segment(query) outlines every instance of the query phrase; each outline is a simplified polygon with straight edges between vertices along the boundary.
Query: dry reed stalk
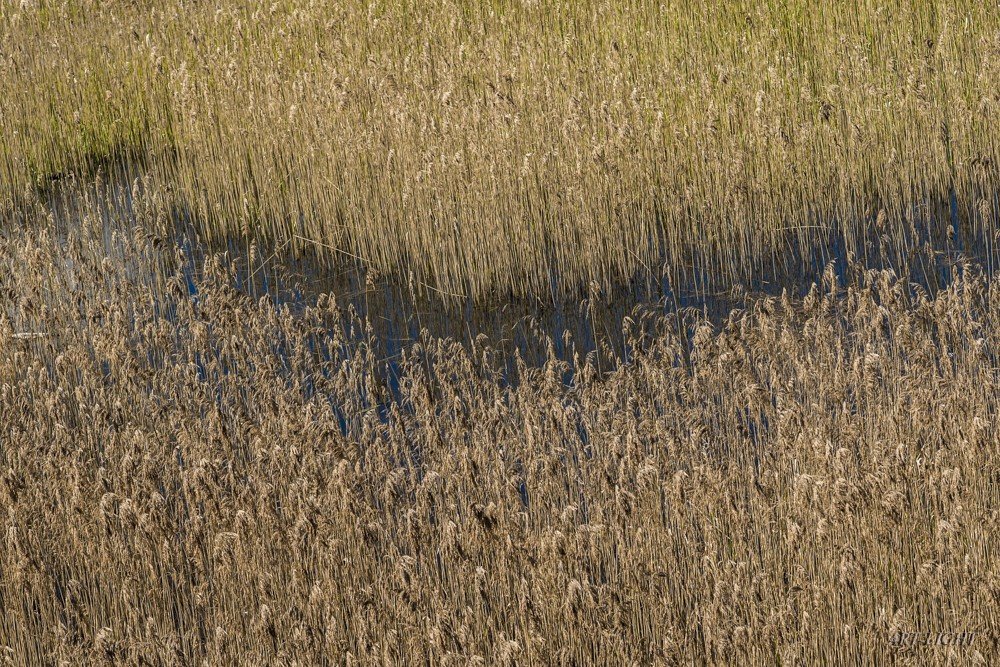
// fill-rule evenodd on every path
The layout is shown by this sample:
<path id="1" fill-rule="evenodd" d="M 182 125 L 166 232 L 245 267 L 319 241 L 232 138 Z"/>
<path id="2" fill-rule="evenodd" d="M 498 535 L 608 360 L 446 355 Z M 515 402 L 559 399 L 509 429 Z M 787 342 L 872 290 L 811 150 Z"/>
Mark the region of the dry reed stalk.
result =
<path id="1" fill-rule="evenodd" d="M 405 350 L 398 369 L 399 397 L 386 394 L 376 342 L 349 334 L 366 328 L 325 296 L 298 314 L 236 292 L 227 263 L 216 257 L 198 275 L 197 295 L 141 227 L 108 256 L 100 220 L 90 215 L 77 233 L 64 240 L 45 232 L 44 218 L 0 237 L 0 499 L 4 539 L 0 541 L 0 649 L 12 664 L 74 663 L 433 664 L 843 664 L 868 655 L 872 662 L 989 664 L 997 658 L 998 559 L 997 413 L 1000 288 L 970 270 L 932 299 L 883 272 L 863 272 L 843 291 L 831 274 L 802 301 L 763 299 L 714 326 L 691 314 L 639 317 L 629 321 L 635 358 L 603 374 L 583 358 L 570 386 L 560 380 L 567 365 L 554 357 L 538 369 L 520 363 L 517 386 L 504 385 L 487 340 L 473 350 L 429 336 Z M 897 632 L 976 632 L 971 647 L 893 646 Z M 44 339 L 11 342 L 14 331 L 49 331 Z M 157 206 L 150 204 L 137 223 L 154 224 Z"/>

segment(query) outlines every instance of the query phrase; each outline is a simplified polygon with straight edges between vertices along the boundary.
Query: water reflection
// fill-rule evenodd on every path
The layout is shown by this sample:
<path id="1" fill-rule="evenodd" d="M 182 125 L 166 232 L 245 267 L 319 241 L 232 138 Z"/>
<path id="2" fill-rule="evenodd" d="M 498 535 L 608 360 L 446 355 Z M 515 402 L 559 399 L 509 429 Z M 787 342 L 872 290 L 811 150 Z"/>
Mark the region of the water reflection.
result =
<path id="1" fill-rule="evenodd" d="M 736 289 L 720 278 L 718 272 L 695 253 L 680 266 L 649 268 L 605 291 L 592 286 L 581 289 L 576 299 L 498 297 L 488 304 L 420 288 L 412 279 L 377 274 L 357 259 L 345 258 L 331 265 L 328 256 L 291 242 L 258 252 L 241 238 L 202 243 L 197 224 L 181 209 L 164 210 L 145 201 L 148 183 L 139 173 L 121 168 L 109 171 L 96 185 L 84 187 L 71 179 L 49 186 L 44 200 L 57 232 L 66 235 L 76 232 L 85 213 L 96 214 L 100 224 L 97 252 L 133 268 L 132 280 L 156 286 L 175 268 L 183 270 L 191 294 L 196 294 L 206 259 L 220 254 L 229 265 L 234 287 L 255 299 L 263 298 L 296 311 L 314 303 L 321 294 L 330 294 L 344 312 L 354 312 L 367 323 L 385 358 L 391 361 L 425 332 L 436 338 L 450 338 L 470 346 L 483 336 L 510 361 L 519 356 L 527 365 L 541 365 L 552 353 L 571 364 L 577 356 L 593 354 L 599 367 L 608 368 L 630 356 L 622 330 L 625 319 L 640 320 L 644 315 L 687 311 L 716 321 L 762 297 L 780 295 L 786 289 L 792 298 L 801 297 L 829 266 L 842 286 L 849 281 L 852 268 L 889 268 L 932 293 L 948 283 L 967 253 L 989 270 L 993 265 L 993 238 L 989 224 L 963 224 L 953 194 L 947 202 L 913 207 L 909 225 L 891 238 L 881 232 L 878 216 L 861 226 L 860 256 L 851 257 L 841 224 L 827 221 L 827 243 L 806 242 L 790 232 L 780 255 L 759 263 Z M 152 264 L 127 255 L 118 240 L 143 225 L 162 251 Z"/>

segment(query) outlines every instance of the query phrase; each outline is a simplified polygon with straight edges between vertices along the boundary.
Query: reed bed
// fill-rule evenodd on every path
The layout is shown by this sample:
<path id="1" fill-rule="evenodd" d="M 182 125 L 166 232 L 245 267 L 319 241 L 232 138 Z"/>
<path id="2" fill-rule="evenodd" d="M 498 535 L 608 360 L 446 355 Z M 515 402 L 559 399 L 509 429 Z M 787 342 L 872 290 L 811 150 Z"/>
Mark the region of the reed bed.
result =
<path id="1" fill-rule="evenodd" d="M 331 259 L 351 257 L 429 289 L 484 299 L 509 294 L 573 293 L 593 283 L 604 287 L 624 276 L 702 271 L 720 283 L 743 281 L 765 266 L 790 262 L 788 246 L 823 249 L 834 241 L 863 258 L 873 238 L 904 252 L 956 218 L 963 229 L 992 244 L 997 215 L 1000 49 L 1000 12 L 980 0 L 861 0 L 816 4 L 801 0 L 713 3 L 608 1 L 557 2 L 444 0 L 388 3 L 316 0 L 123 3 L 80 0 L 3 0 L 0 31 L 0 194 L 9 204 L 54 175 L 112 162 L 142 163 L 172 185 L 208 233 L 252 240 L 269 239 L 318 248 Z"/>
<path id="2" fill-rule="evenodd" d="M 714 326 L 693 313 L 640 316 L 624 321 L 630 356 L 601 373 L 589 355 L 518 368 L 516 382 L 501 382 L 499 357 L 486 337 L 470 348 L 426 335 L 390 366 L 360 320 L 325 296 L 298 312 L 234 290 L 231 264 L 220 255 L 194 271 L 154 231 L 170 198 L 149 192 L 137 198 L 135 226 L 110 238 L 97 215 L 66 236 L 54 234 L 43 207 L 24 208 L 21 224 L 7 223 L 0 239 L 0 523 L 0 653 L 11 664 L 427 664 L 431 665 L 736 664 L 989 664 L 998 658 L 1000 464 L 997 431 L 1000 288 L 966 267 L 934 298 L 884 272 L 856 270 L 845 289 L 830 274 L 802 300 L 763 299 Z M 976 632 L 970 645 L 899 647 L 891 642 L 898 632 Z"/>

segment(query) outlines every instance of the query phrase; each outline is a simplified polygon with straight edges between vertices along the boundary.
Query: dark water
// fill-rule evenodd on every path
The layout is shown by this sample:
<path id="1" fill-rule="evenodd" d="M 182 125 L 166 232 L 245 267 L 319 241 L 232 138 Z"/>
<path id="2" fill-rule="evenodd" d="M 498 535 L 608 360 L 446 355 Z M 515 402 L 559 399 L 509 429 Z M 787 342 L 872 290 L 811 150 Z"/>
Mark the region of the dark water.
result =
<path id="1" fill-rule="evenodd" d="M 231 267 L 235 288 L 256 299 L 266 297 L 276 305 L 299 309 L 315 303 L 320 294 L 330 294 L 344 311 L 353 311 L 369 324 L 385 358 L 392 359 L 424 333 L 469 344 L 483 336 L 509 360 L 519 354 L 528 365 L 541 365 L 553 350 L 558 358 L 572 363 L 574 355 L 596 354 L 598 365 L 608 368 L 630 358 L 622 330 L 626 317 L 636 321 L 649 314 L 695 313 L 716 321 L 758 299 L 787 292 L 793 299 L 801 296 L 831 268 L 841 286 L 851 281 L 851 272 L 867 268 L 887 269 L 932 293 L 947 285 L 966 260 L 977 263 L 989 274 L 994 266 L 993 236 L 988 225 L 963 223 L 953 194 L 948 201 L 915 207 L 901 235 L 896 227 L 892 238 L 881 235 L 875 218 L 854 227 L 862 229 L 859 256 L 851 256 L 841 225 L 830 223 L 826 243 L 798 243 L 791 234 L 780 254 L 766 260 L 736 289 L 696 255 L 680 267 L 666 268 L 655 275 L 648 270 L 601 292 L 585 291 L 576 299 L 496 297 L 490 304 L 413 289 L 404 279 L 372 274 L 360 261 L 346 260 L 333 265 L 310 250 L 293 252 L 288 244 L 254 253 L 241 238 L 207 244 L 200 241 L 197 224 L 183 211 L 174 211 L 162 230 L 165 272 L 173 261 L 174 248 L 178 248 L 191 293 L 196 293 L 205 259 L 220 254 Z M 115 261 L 130 262 L 115 240 L 140 224 L 143 183 L 138 174 L 122 170 L 106 176 L 90 203 L 83 203 L 81 189 L 72 183 L 51 186 L 45 198 L 57 230 L 66 235 L 78 226 L 83 211 L 99 211 L 103 251 Z M 156 276 L 137 275 L 143 268 L 137 264 L 135 281 L 152 281 Z"/>

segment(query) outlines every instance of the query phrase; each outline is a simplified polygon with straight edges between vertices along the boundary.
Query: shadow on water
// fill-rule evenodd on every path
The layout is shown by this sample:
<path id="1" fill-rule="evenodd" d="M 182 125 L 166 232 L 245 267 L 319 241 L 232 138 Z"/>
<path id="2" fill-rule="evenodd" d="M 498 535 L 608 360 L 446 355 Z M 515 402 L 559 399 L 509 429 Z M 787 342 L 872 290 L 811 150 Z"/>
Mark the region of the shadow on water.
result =
<path id="1" fill-rule="evenodd" d="M 289 245 L 253 253 L 242 238 L 203 244 L 196 225 L 183 210 L 172 210 L 162 229 L 150 232 L 164 234 L 163 271 L 174 262 L 173 248 L 179 248 L 190 293 L 196 294 L 206 258 L 221 256 L 230 266 L 235 288 L 257 300 L 265 297 L 276 305 L 300 310 L 316 302 L 320 295 L 329 294 L 343 311 L 353 313 L 371 326 L 368 332 L 389 364 L 425 332 L 435 338 L 449 338 L 470 346 L 483 336 L 506 359 L 506 381 L 515 382 L 518 357 L 528 366 L 540 366 L 553 355 L 574 367 L 575 358 L 590 354 L 600 372 L 630 359 L 622 324 L 649 314 L 687 313 L 718 322 L 736 308 L 747 308 L 753 301 L 787 292 L 792 299 L 799 298 L 831 267 L 841 287 L 848 283 L 852 268 L 889 269 L 932 294 L 948 284 L 965 259 L 980 263 L 988 275 L 995 263 L 991 225 L 963 223 L 953 194 L 948 201 L 913 207 L 908 224 L 886 235 L 877 216 L 865 222 L 863 240 L 849 246 L 859 249 L 860 256 L 852 256 L 841 225 L 829 224 L 825 244 L 787 234 L 782 252 L 760 267 L 744 285 L 730 288 L 695 255 L 681 267 L 665 267 L 655 276 L 650 270 L 618 283 L 606 292 L 592 287 L 573 302 L 536 298 L 511 298 L 485 305 L 463 298 L 415 289 L 411 282 L 377 274 L 356 259 L 333 264 L 308 249 L 292 251 Z M 77 185 L 51 186 L 45 200 L 59 231 L 70 234 L 85 212 L 97 210 L 101 220 L 103 251 L 115 261 L 130 262 L 116 245 L 117 234 L 132 232 L 142 217 L 135 210 L 143 205 L 143 181 L 137 173 L 111 172 L 88 203 L 83 201 Z M 154 282 L 157 276 L 135 274 L 136 282 Z"/>

